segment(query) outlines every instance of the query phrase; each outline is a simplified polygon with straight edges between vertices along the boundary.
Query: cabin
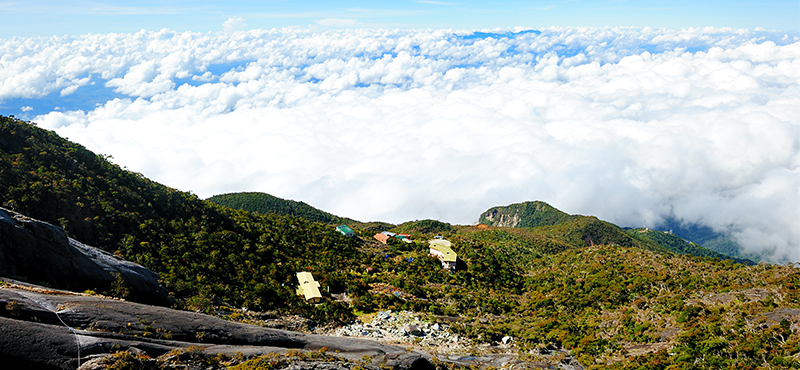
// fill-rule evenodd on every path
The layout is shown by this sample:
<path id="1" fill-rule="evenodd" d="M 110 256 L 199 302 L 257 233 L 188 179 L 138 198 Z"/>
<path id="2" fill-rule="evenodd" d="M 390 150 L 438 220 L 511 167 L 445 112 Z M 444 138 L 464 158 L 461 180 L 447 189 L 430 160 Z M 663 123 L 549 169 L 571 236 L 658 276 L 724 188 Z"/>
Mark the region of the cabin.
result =
<path id="1" fill-rule="evenodd" d="M 343 235 L 348 237 L 352 237 L 354 236 L 354 232 L 351 228 L 346 225 L 339 225 L 341 226 L 337 226 L 336 229 L 338 231 Z"/>
<path id="2" fill-rule="evenodd" d="M 313 303 L 317 304 L 322 302 L 322 296 L 319 290 L 320 284 L 315 281 L 311 273 L 307 272 L 298 272 L 297 277 L 299 285 L 296 291 L 298 295 L 303 295 L 306 300 Z"/>
<path id="3" fill-rule="evenodd" d="M 376 240 L 377 240 L 384 244 L 387 244 L 390 237 L 390 236 L 387 235 L 383 233 L 378 233 L 373 236 Z"/>
<path id="4" fill-rule="evenodd" d="M 442 238 L 443 239 L 434 239 L 429 241 L 429 256 L 437 258 L 441 261 L 443 268 L 451 272 L 455 271 L 457 258 L 457 254 L 451 249 L 451 242 Z"/>

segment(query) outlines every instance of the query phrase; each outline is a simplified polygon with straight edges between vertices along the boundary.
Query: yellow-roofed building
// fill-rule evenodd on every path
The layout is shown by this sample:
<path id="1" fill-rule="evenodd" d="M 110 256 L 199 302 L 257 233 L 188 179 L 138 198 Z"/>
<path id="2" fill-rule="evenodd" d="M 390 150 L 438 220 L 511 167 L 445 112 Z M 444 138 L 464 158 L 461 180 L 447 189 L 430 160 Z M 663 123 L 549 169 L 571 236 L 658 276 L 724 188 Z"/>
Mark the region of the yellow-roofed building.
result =
<path id="1" fill-rule="evenodd" d="M 438 258 L 441 262 L 443 267 L 449 271 L 455 271 L 457 258 L 457 254 L 452 250 L 450 241 L 443 239 L 437 239 L 429 240 L 429 255 Z"/>
<path id="2" fill-rule="evenodd" d="M 297 277 L 299 285 L 296 291 L 298 295 L 303 295 L 307 301 L 314 303 L 320 303 L 322 299 L 321 294 L 319 290 L 320 284 L 314 280 L 313 275 L 309 272 L 298 272 Z"/>

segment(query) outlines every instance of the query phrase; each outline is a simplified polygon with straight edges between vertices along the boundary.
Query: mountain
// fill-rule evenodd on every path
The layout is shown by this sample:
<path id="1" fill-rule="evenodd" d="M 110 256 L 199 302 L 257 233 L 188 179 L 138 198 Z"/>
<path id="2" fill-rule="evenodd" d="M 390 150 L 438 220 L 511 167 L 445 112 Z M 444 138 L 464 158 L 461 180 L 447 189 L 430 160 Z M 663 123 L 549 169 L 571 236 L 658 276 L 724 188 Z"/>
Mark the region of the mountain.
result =
<path id="1" fill-rule="evenodd" d="M 687 224 L 671 216 L 658 226 L 663 230 L 667 230 L 684 239 L 691 241 L 716 252 L 736 258 L 747 259 L 757 261 L 763 260 L 763 256 L 753 253 L 748 253 L 744 252 L 744 248 L 726 235 L 714 231 L 710 227 L 694 224 Z"/>
<path id="2" fill-rule="evenodd" d="M 695 243 L 688 242 L 673 234 L 643 229 L 627 231 L 613 224 L 598 220 L 593 217 L 567 214 L 542 201 L 531 201 L 503 206 L 493 207 L 481 214 L 479 220 L 481 224 L 498 227 L 523 228 L 536 228 L 545 233 L 560 235 L 571 243 L 573 247 L 580 246 L 582 241 L 588 245 L 599 244 L 613 244 L 625 246 L 634 246 L 655 251 L 677 253 L 709 258 L 730 259 L 740 263 L 755 264 L 748 259 L 732 257 L 709 249 Z"/>
<path id="3" fill-rule="evenodd" d="M 321 307 L 308 306 L 293 293 L 297 271 L 315 271 L 316 280 L 327 286 L 341 286 L 345 284 L 344 272 L 331 266 L 358 266 L 363 258 L 356 240 L 341 237 L 332 227 L 298 218 L 271 214 L 262 215 L 226 208 L 152 181 L 139 174 L 124 170 L 110 162 L 106 156 L 97 155 L 48 131 L 37 128 L 35 124 L 0 116 L 0 204 L 6 208 L 60 227 L 69 237 L 141 265 L 158 274 L 161 282 L 182 307 L 204 310 L 220 303 L 253 309 L 295 309 L 318 318 L 339 314 L 340 303 L 332 302 Z"/>
<path id="4" fill-rule="evenodd" d="M 573 217 L 555 208 L 544 202 L 537 201 L 512 204 L 501 207 L 494 207 L 481 214 L 479 219 L 479 223 L 499 227 L 533 227 L 555 225 L 564 222 L 573 218 Z"/>
<path id="5" fill-rule="evenodd" d="M 300 217 L 310 221 L 318 222 L 328 224 L 352 224 L 356 222 L 355 220 L 339 217 L 311 206 L 303 202 L 282 199 L 265 193 L 255 192 L 239 192 L 216 195 L 209 198 L 206 200 L 229 208 L 238 209 L 263 214 L 273 214 Z"/>
<path id="6" fill-rule="evenodd" d="M 640 369 L 693 368 L 800 368 L 800 269 L 794 265 L 744 265 L 732 261 L 672 253 L 668 248 L 695 250 L 668 235 L 625 230 L 591 216 L 567 215 L 541 202 L 496 208 L 484 219 L 497 225 L 452 225 L 432 219 L 396 225 L 377 223 L 359 225 L 355 237 L 344 237 L 328 224 L 288 215 L 255 213 L 225 207 L 163 185 L 112 164 L 107 156 L 98 155 L 27 122 L 0 116 L 0 206 L 63 228 L 67 236 L 154 271 L 179 309 L 198 311 L 222 318 L 268 325 L 271 317 L 304 317 L 310 329 L 348 325 L 360 336 L 377 338 L 381 330 L 353 322 L 356 316 L 371 318 L 386 310 L 407 311 L 467 343 L 462 354 L 453 353 L 455 345 L 436 347 L 443 359 L 454 356 L 464 361 L 495 359 L 494 367 L 520 362 L 520 367 L 548 367 Z M 31 318 L 52 319 L 40 298 L 20 292 L 32 302 L 11 295 L 0 308 L 0 322 L 29 320 L 28 329 L 14 333 L 40 338 L 41 324 Z M 66 315 L 74 312 L 81 325 L 78 337 L 135 334 L 125 322 L 104 322 L 97 327 L 66 304 L 51 310 Z M 449 240 L 457 257 L 457 269 L 451 273 L 429 254 L 427 240 L 438 234 Z M 139 345 L 169 353 L 169 332 L 159 332 L 156 324 L 139 322 L 145 333 L 135 338 Z M 313 306 L 296 294 L 298 271 L 310 272 L 319 284 L 323 303 Z M 415 242 L 381 244 L 371 237 L 379 229 L 405 230 Z M 406 335 L 403 347 L 427 346 L 426 336 L 419 333 Z M 10 348 L 15 341 L 10 330 L 0 330 L 0 348 Z M 196 337 L 193 343 L 206 340 L 215 345 L 227 337 L 209 328 L 210 338 Z M 187 353 L 175 354 L 173 360 L 195 361 L 199 346 Z M 272 356 L 260 360 L 265 367 L 284 368 L 272 363 L 287 356 Z M 321 347 L 316 353 L 301 347 L 307 358 L 325 356 Z M 144 358 L 122 353 L 116 366 L 123 368 L 122 359 Z M 146 311 L 152 306 L 131 304 L 130 309 Z M 65 327 L 57 335 L 66 341 L 71 333 Z M 0 289 L 18 289 L 0 282 Z M 13 345 L 23 351 L 30 347 Z M 351 363 L 349 369 L 364 363 Z"/>
<path id="7" fill-rule="evenodd" d="M 684 239 L 670 232 L 645 229 L 629 229 L 629 234 L 637 238 L 650 240 L 659 244 L 672 252 L 679 254 L 686 254 L 700 257 L 724 259 L 729 259 L 739 263 L 754 265 L 755 263 L 751 260 L 743 258 L 732 257 L 704 247 L 696 243 Z"/>

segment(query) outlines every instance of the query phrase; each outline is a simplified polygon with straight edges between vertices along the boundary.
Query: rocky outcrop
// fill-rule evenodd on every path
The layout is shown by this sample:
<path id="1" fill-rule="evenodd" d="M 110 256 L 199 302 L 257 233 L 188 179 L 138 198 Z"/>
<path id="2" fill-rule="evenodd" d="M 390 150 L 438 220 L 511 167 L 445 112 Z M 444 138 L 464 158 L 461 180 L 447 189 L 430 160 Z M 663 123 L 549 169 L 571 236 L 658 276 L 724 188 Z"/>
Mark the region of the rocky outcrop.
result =
<path id="1" fill-rule="evenodd" d="M 432 366 L 424 356 L 401 348 L 365 340 L 305 334 L 227 321 L 207 315 L 93 296 L 89 296 L 10 285 L 0 286 L 0 357 L 14 368 L 73 369 L 91 359 L 118 351 L 140 353 L 154 358 L 178 350 L 198 346 L 207 354 L 241 355 L 248 357 L 272 353 L 286 353 L 291 350 L 300 351 L 324 351 L 347 361 L 362 361 L 365 357 L 370 359 L 370 365 L 398 369 L 428 369 Z"/>
<path id="2" fill-rule="evenodd" d="M 50 224 L 30 218 L 6 209 L 0 208 L 0 275 L 13 277 L 17 279 L 54 288 L 80 292 L 86 290 L 107 291 L 120 277 L 124 282 L 123 287 L 129 291 L 128 299 L 139 302 L 161 305 L 170 305 L 171 301 L 165 289 L 159 285 L 157 275 L 143 266 L 121 259 L 104 251 L 81 243 L 67 236 L 63 230 Z"/>
<path id="3" fill-rule="evenodd" d="M 481 214 L 479 218 L 479 223 L 491 226 L 500 227 L 534 227 L 554 225 L 570 220 L 571 216 L 555 208 L 544 202 L 538 201 L 534 201 L 494 207 Z"/>

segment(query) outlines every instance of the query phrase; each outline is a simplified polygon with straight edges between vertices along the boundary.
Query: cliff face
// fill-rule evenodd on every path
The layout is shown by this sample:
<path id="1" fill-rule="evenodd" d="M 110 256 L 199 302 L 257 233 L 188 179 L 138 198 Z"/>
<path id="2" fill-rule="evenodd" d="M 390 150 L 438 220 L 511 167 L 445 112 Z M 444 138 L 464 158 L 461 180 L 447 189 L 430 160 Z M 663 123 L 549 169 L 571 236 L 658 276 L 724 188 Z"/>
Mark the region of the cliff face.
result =
<path id="1" fill-rule="evenodd" d="M 0 208 L 0 274 L 29 282 L 54 288 L 80 292 L 89 289 L 97 291 L 107 291 L 120 277 L 124 282 L 121 288 L 128 289 L 127 299 L 150 304 L 168 305 L 172 303 L 165 289 L 159 285 L 157 275 L 143 266 L 121 259 L 104 251 L 81 243 L 69 237 L 59 228 L 47 223 L 30 218 L 6 209 Z"/>
<path id="2" fill-rule="evenodd" d="M 521 217 L 517 211 L 512 214 L 504 212 L 497 208 L 494 208 L 481 215 L 481 221 L 480 223 L 498 227 L 517 227 L 521 221 Z"/>

